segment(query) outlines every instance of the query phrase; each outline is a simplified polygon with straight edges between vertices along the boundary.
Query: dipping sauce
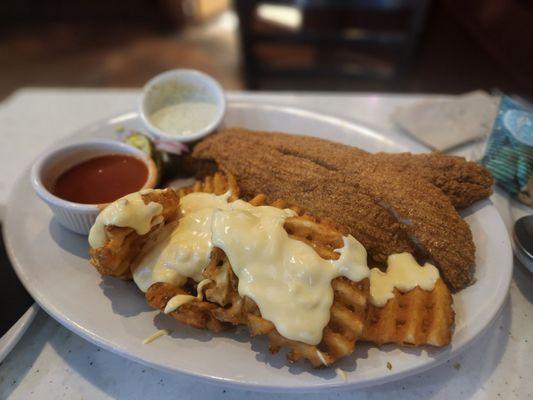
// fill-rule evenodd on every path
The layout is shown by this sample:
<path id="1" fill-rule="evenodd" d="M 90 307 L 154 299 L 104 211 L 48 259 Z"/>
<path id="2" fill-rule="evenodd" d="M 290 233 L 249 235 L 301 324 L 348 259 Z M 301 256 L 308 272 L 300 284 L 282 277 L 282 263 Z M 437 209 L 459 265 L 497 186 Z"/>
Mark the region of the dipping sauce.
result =
<path id="1" fill-rule="evenodd" d="M 181 135 L 189 135 L 209 125 L 215 119 L 217 108 L 215 104 L 205 101 L 190 100 L 168 105 L 156 111 L 150 115 L 151 122 L 157 127 L 166 133 Z"/>
<path id="2" fill-rule="evenodd" d="M 53 186 L 51 192 L 56 196 L 68 201 L 85 204 L 99 204 L 111 202 L 128 194 L 140 190 L 148 179 L 148 169 L 144 162 L 134 157 L 120 154 L 111 154 L 93 158 L 72 167 L 60 175 Z"/>

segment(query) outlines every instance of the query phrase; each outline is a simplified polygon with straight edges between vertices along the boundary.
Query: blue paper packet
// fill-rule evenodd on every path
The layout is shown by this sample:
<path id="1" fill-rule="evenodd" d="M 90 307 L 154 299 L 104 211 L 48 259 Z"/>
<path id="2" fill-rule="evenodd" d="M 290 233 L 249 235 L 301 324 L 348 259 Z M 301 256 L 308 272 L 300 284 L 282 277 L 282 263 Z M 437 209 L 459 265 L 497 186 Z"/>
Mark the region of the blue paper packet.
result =
<path id="1" fill-rule="evenodd" d="M 499 108 L 487 145 L 484 156 L 481 162 L 492 174 L 497 184 L 512 196 L 526 204 L 533 205 L 533 114 L 531 109 L 507 96 L 502 96 L 500 101 Z"/>

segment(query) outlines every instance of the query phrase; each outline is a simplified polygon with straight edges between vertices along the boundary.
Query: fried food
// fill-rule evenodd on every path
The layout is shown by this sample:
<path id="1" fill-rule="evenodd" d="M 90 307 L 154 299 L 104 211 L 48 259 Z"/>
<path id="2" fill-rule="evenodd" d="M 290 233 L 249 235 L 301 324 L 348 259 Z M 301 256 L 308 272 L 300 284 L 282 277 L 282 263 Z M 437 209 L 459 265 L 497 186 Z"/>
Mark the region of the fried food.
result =
<path id="1" fill-rule="evenodd" d="M 195 301 L 182 306 L 169 314 L 180 322 L 199 328 L 209 329 L 216 332 L 228 325 L 246 325 L 252 335 L 267 335 L 269 339 L 269 349 L 273 354 L 283 348 L 288 349 L 287 358 L 292 362 L 306 360 L 314 367 L 328 365 L 354 352 L 357 341 L 364 340 L 380 344 L 392 341 L 401 344 L 444 346 L 450 342 L 454 317 L 450 292 L 440 278 L 432 292 L 417 288 L 407 293 L 395 292 L 395 297 L 383 308 L 372 306 L 369 300 L 369 280 L 365 279 L 360 282 L 353 282 L 343 277 L 332 280 L 334 297 L 329 324 L 324 328 L 322 341 L 316 346 L 288 339 L 279 334 L 273 323 L 263 318 L 257 305 L 249 297 L 241 298 L 238 292 L 238 281 L 224 252 L 216 248 L 212 251 L 210 263 L 203 272 L 203 277 L 213 281 L 204 288 L 205 301 Z M 292 207 L 299 215 L 287 219 L 284 226 L 290 237 L 310 244 L 320 256 L 326 259 L 337 259 L 340 254 L 334 250 L 343 246 L 344 229 L 327 218 L 323 219 L 307 214 L 298 207 Z M 195 294 L 193 290 L 181 289 L 169 284 L 156 283 L 150 287 L 146 294 L 147 300 L 152 307 L 163 310 L 169 299 L 177 294 Z M 266 195 L 257 195 L 249 202 L 256 206 L 266 204 Z M 283 209 L 291 206 L 284 201 L 278 200 L 270 204 Z M 196 184 L 197 190 L 206 186 Z M 206 185 L 212 192 L 212 186 Z"/>
<path id="2" fill-rule="evenodd" d="M 365 151 L 315 138 L 303 137 L 277 133 L 262 133 L 230 128 L 211 136 L 194 147 L 193 156 L 197 161 L 196 168 L 206 171 L 214 167 L 236 177 L 244 197 L 250 198 L 257 193 L 265 193 L 268 202 L 281 198 L 298 205 L 321 217 L 329 217 L 347 227 L 349 232 L 365 246 L 373 262 L 383 265 L 390 254 L 408 252 L 416 255 L 421 259 L 429 259 L 440 269 L 443 278 L 452 290 L 459 290 L 472 283 L 474 272 L 474 256 L 475 250 L 470 229 L 457 213 L 449 199 L 442 191 L 422 177 L 402 172 L 377 158 L 369 157 Z"/>
<path id="3" fill-rule="evenodd" d="M 179 198 L 193 191 L 203 191 L 218 194 L 222 194 L 229 190 L 231 191 L 230 201 L 239 197 L 239 188 L 234 177 L 227 177 L 222 174 L 218 173 L 206 178 L 203 182 L 197 180 L 192 187 L 175 190 L 170 188 L 146 193 L 141 195 L 145 204 L 153 202 L 159 203 L 163 206 L 161 222 L 155 224 L 147 234 L 139 235 L 135 230 L 125 227 L 105 226 L 107 241 L 105 245 L 99 248 L 90 249 L 90 256 L 91 264 L 98 270 L 101 275 L 117 277 L 123 279 L 131 279 L 131 266 L 143 248 L 149 247 L 151 242 L 157 241 L 162 228 L 178 219 L 179 215 Z"/>
<path id="4" fill-rule="evenodd" d="M 91 264 L 98 270 L 100 274 L 112 276 L 123 279 L 131 279 L 131 274 L 130 267 L 135 258 L 139 253 L 141 249 L 151 241 L 157 240 L 157 233 L 160 232 L 164 225 L 174 220 L 178 217 L 179 205 L 179 198 L 177 193 L 171 189 L 165 189 L 141 194 L 144 203 L 156 202 L 163 205 L 160 222 L 155 224 L 148 234 L 140 235 L 134 230 L 128 227 L 106 226 L 105 231 L 107 238 L 105 245 L 99 248 L 89 250 Z"/>
<path id="5" fill-rule="evenodd" d="M 493 179 L 491 173 L 480 164 L 473 162 L 467 161 L 462 157 L 437 153 L 420 154 L 402 153 L 376 153 L 369 156 L 381 163 L 385 163 L 399 172 L 406 173 L 412 176 L 419 176 L 439 188 L 449 199 L 456 209 L 463 209 L 478 201 L 489 197 L 492 193 Z"/>
<path id="6" fill-rule="evenodd" d="M 395 296 L 383 307 L 369 306 L 363 332 L 362 339 L 378 344 L 393 343 L 400 345 L 411 345 L 418 346 L 426 344 L 439 347 L 450 343 L 452 331 L 450 328 L 454 321 L 454 312 L 452 308 L 453 301 L 450 293 L 443 281 L 439 279 L 432 291 L 426 291 L 417 287 L 406 293 L 402 293 L 395 289 Z"/>
<path id="7" fill-rule="evenodd" d="M 423 179 L 440 189 L 457 209 L 463 209 L 482 199 L 489 197 L 492 193 L 493 179 L 489 171 L 480 164 L 475 162 L 467 161 L 462 157 L 442 154 L 437 152 L 422 154 L 400 153 L 370 153 L 358 148 L 314 137 L 276 133 L 263 133 L 240 129 L 227 129 L 222 132 L 234 135 L 250 136 L 253 132 L 255 143 L 260 146 L 267 146 L 276 148 L 285 154 L 310 160 L 330 169 L 337 169 L 341 167 L 349 167 L 362 161 L 375 162 L 386 165 L 395 171 Z"/>
<path id="8" fill-rule="evenodd" d="M 192 301 L 181 306 L 175 311 L 169 313 L 173 318 L 180 322 L 199 329 L 207 329 L 213 332 L 220 332 L 224 327 L 224 323 L 215 318 L 213 311 L 220 307 L 213 303 L 202 301 Z M 180 294 L 192 294 L 181 288 L 179 288 L 171 284 L 159 282 L 151 285 L 145 295 L 147 301 L 150 306 L 157 309 L 164 310 L 167 303 L 174 296 Z"/>

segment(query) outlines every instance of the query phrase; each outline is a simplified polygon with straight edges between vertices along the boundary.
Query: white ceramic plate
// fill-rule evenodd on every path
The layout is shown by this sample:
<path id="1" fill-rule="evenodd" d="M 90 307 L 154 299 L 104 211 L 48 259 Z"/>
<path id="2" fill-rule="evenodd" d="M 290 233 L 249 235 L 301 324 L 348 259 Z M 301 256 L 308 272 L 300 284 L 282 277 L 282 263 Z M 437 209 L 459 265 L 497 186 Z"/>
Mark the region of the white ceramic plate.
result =
<path id="1" fill-rule="evenodd" d="M 0 362 L 6 357 L 19 341 L 27 330 L 33 321 L 39 309 L 38 305 L 34 303 L 20 318 L 0 339 Z"/>
<path id="2" fill-rule="evenodd" d="M 244 330 L 216 335 L 178 325 L 169 317 L 151 309 L 133 283 L 108 278 L 102 279 L 87 260 L 88 245 L 86 237 L 73 234 L 60 227 L 45 204 L 32 192 L 28 170 L 14 188 L 7 207 L 6 228 L 7 248 L 17 273 L 29 292 L 47 312 L 72 331 L 107 349 L 150 366 L 185 374 L 211 382 L 257 390 L 311 391 L 379 384 L 422 371 L 445 361 L 462 350 L 486 329 L 497 315 L 508 291 L 512 267 L 512 252 L 504 224 L 490 201 L 483 201 L 463 213 L 471 227 L 477 248 L 477 283 L 455 296 L 456 326 L 452 344 L 444 349 L 401 349 L 395 346 L 385 346 L 380 349 L 363 344 L 359 345 L 354 355 L 337 364 L 347 372 L 347 382 L 336 375 L 333 369 L 312 370 L 303 364 L 288 365 L 283 354 L 269 355 L 265 338 L 250 339 Z M 361 125 L 298 109 L 254 104 L 231 103 L 224 124 L 256 129 L 310 134 L 354 145 L 372 151 L 406 151 L 405 146 Z M 116 137 L 117 126 L 143 131 L 137 114 L 130 113 L 79 131 L 72 137 Z M 174 332 L 148 345 L 140 344 L 144 338 L 162 327 Z"/>

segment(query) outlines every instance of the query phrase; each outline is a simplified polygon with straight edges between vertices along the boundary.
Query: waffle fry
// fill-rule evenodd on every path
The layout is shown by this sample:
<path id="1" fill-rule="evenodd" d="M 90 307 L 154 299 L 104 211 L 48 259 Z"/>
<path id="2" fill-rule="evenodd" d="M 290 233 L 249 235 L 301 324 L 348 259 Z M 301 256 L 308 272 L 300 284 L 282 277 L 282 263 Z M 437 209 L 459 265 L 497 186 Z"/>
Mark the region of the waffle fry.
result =
<path id="1" fill-rule="evenodd" d="M 222 195 L 228 191 L 232 192 L 229 198 L 229 201 L 233 201 L 239 198 L 240 190 L 238 185 L 234 177 L 230 175 L 227 176 L 221 173 L 217 172 L 214 175 L 208 176 L 202 181 L 196 181 L 192 186 L 185 188 L 181 188 L 177 190 L 179 198 L 191 193 L 196 192 L 212 193 L 218 195 Z"/>
<path id="2" fill-rule="evenodd" d="M 454 312 L 452 306 L 452 296 L 443 281 L 439 279 L 431 292 L 416 288 L 404 294 L 395 289 L 395 296 L 383 307 L 369 306 L 362 339 L 378 344 L 393 343 L 401 345 L 411 345 L 418 346 L 426 344 L 441 347 L 450 343 L 454 318 Z"/>
<path id="3" fill-rule="evenodd" d="M 142 195 L 145 204 L 152 202 L 160 203 L 163 207 L 162 215 L 163 221 L 155 226 L 146 235 L 139 235 L 133 229 L 125 227 L 105 226 L 107 241 L 104 246 L 96 249 L 90 249 L 90 262 L 98 270 L 101 275 L 117 277 L 123 279 L 131 279 L 130 267 L 142 249 L 158 239 L 158 234 L 166 224 L 174 222 L 179 217 L 179 199 L 192 192 L 203 192 L 219 194 L 223 194 L 229 190 L 231 191 L 230 201 L 239 197 L 239 188 L 234 178 L 226 176 L 220 173 L 216 173 L 212 176 L 208 177 L 202 182 L 198 181 L 191 187 L 177 190 L 171 189 L 146 193 Z"/>
<path id="4" fill-rule="evenodd" d="M 219 332 L 223 329 L 225 324 L 214 317 L 213 311 L 220 307 L 213 303 L 202 301 L 192 301 L 181 306 L 175 311 L 169 313 L 173 318 L 180 322 L 199 329 L 207 329 L 213 332 Z M 181 294 L 192 294 L 192 293 L 168 283 L 154 283 L 147 291 L 145 296 L 149 305 L 163 311 L 168 301 L 176 295 Z"/>
<path id="5" fill-rule="evenodd" d="M 161 191 L 151 192 L 141 195 L 145 204 L 152 202 L 160 203 L 163 207 L 162 216 L 162 222 L 154 225 L 150 231 L 144 235 L 139 235 L 133 229 L 125 227 L 109 226 L 105 226 L 105 232 L 107 237 L 107 241 L 105 245 L 99 248 L 89 250 L 91 264 L 97 269 L 100 274 L 106 276 L 108 275 L 123 279 L 131 279 L 131 275 L 130 266 L 143 247 L 148 244 L 148 242 L 157 240 L 158 233 L 165 224 L 176 219 L 178 215 L 179 207 L 179 199 L 176 192 L 171 189 L 166 189 Z"/>

